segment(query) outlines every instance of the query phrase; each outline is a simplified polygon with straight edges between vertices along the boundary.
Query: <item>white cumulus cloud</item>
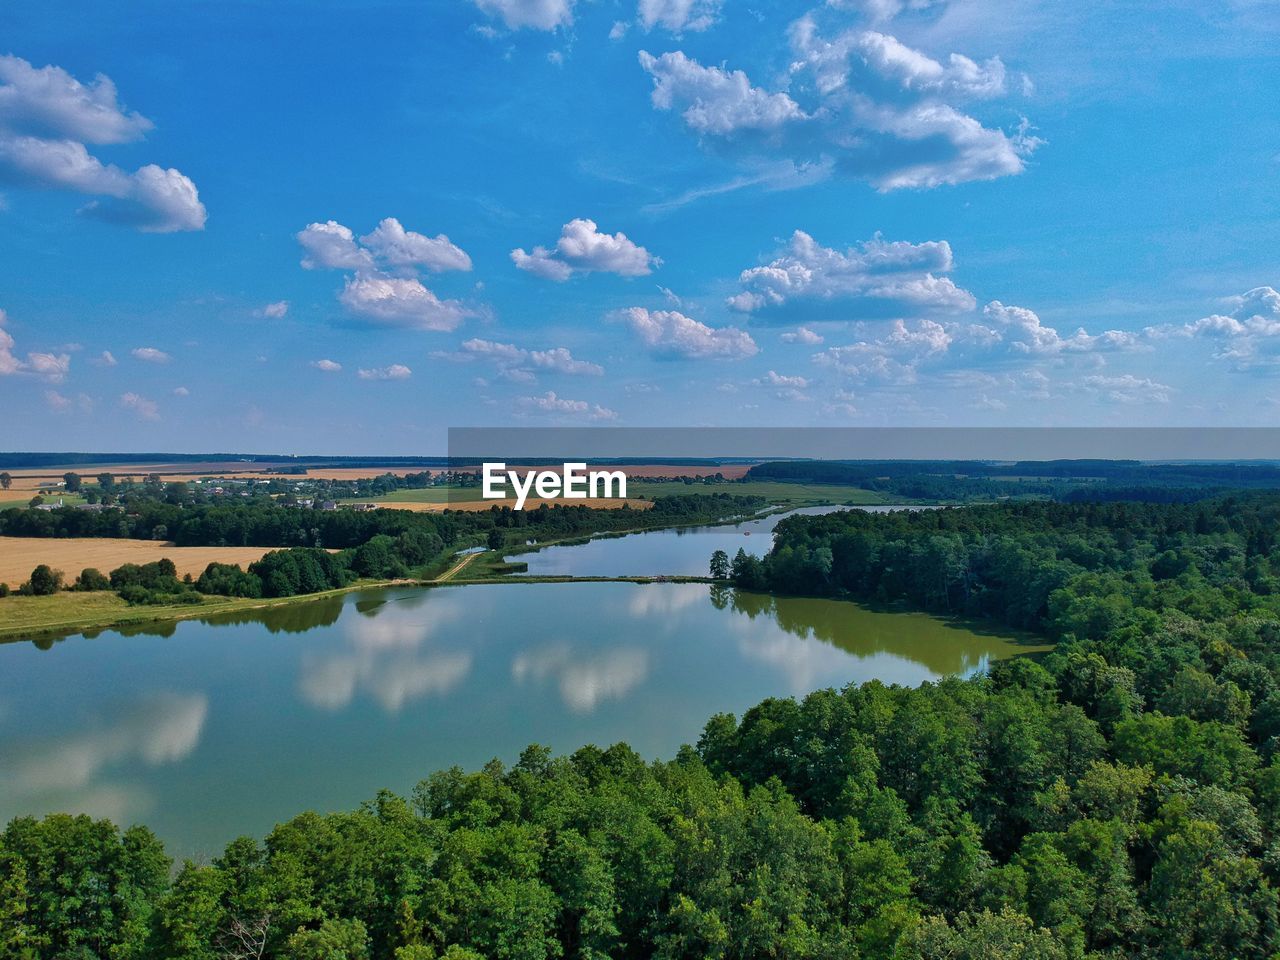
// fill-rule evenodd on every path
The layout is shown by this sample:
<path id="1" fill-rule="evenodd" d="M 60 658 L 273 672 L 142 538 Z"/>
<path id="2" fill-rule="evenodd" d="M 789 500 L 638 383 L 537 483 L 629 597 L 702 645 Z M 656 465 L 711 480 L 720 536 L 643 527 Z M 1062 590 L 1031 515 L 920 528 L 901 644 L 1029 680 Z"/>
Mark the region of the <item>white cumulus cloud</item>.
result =
<path id="1" fill-rule="evenodd" d="M 423 284 L 416 274 L 420 268 L 434 273 L 471 270 L 471 258 L 442 234 L 433 238 L 404 229 L 396 218 L 385 218 L 373 232 L 357 239 L 350 228 L 333 220 L 312 223 L 295 235 L 305 254 L 301 265 L 306 269 L 336 269 L 350 272 L 337 299 L 350 313 L 378 324 L 430 331 L 452 331 L 477 311 L 457 299 L 443 299 Z"/>
<path id="2" fill-rule="evenodd" d="M 785 343 L 795 343 L 807 345 L 815 345 L 823 343 L 824 339 L 821 335 L 810 329 L 802 326 L 793 331 L 786 332 L 780 335 L 780 340 Z"/>
<path id="3" fill-rule="evenodd" d="M 1096 392 L 1110 401 L 1122 403 L 1169 403 L 1174 388 L 1147 378 L 1142 378 L 1129 374 L 1117 376 L 1107 376 L 1097 375 L 1085 377 L 1082 382 L 1086 389 Z"/>
<path id="4" fill-rule="evenodd" d="M 527 410 L 553 414 L 569 415 L 586 419 L 606 421 L 616 419 L 616 412 L 608 408 L 582 400 L 578 400 L 561 397 L 555 391 L 548 391 L 543 395 L 522 397 L 517 401 L 519 406 Z"/>
<path id="5" fill-rule="evenodd" d="M 374 257 L 393 267 L 421 267 L 431 272 L 468 271 L 472 269 L 472 262 L 468 254 L 456 245 L 443 233 L 433 238 L 411 231 L 406 231 L 396 218 L 384 218 L 373 232 L 362 237 L 360 242 Z"/>
<path id="6" fill-rule="evenodd" d="M 567 280 L 576 273 L 609 272 L 624 276 L 648 275 L 661 261 L 620 232 L 611 235 L 599 231 L 596 223 L 589 219 L 577 218 L 564 225 L 559 239 L 553 249 L 537 245 L 528 254 L 522 247 L 512 250 L 510 257 L 518 268 L 558 282 Z"/>
<path id="7" fill-rule="evenodd" d="M 150 164 L 140 168 L 119 191 L 101 190 L 109 196 L 101 200 L 93 200 L 81 210 L 82 214 L 111 223 L 133 227 L 143 232 L 163 233 L 203 230 L 206 219 L 206 209 L 200 201 L 195 184 L 178 170 Z"/>
<path id="8" fill-rule="evenodd" d="M 676 34 L 687 32 L 699 32 L 707 29 L 715 22 L 721 6 L 720 0 L 639 0 L 637 11 L 638 22 L 646 31 L 661 28 Z"/>
<path id="9" fill-rule="evenodd" d="M 25 362 L 14 353 L 15 341 L 5 328 L 7 314 L 0 308 L 0 376 L 18 374 L 31 374 L 42 378 L 51 383 L 61 383 L 70 371 L 70 354 L 64 353 L 28 352 Z"/>
<path id="10" fill-rule="evenodd" d="M 158 421 L 160 417 L 158 404 L 154 401 L 146 398 L 134 392 L 127 392 L 121 395 L 119 402 L 121 407 L 134 413 L 140 420 L 149 421 Z"/>
<path id="11" fill-rule="evenodd" d="M 526 28 L 550 32 L 561 26 L 572 25 L 574 0 L 474 0 L 476 7 L 491 18 L 499 19 L 511 30 Z"/>
<path id="12" fill-rule="evenodd" d="M 50 389 L 44 392 L 46 403 L 53 412 L 58 413 L 68 412 L 74 404 L 72 400 L 55 390 Z"/>
<path id="13" fill-rule="evenodd" d="M 55 354 L 51 353 L 33 352 L 27 355 L 26 367 L 30 372 L 51 382 L 59 383 L 66 378 L 70 368 L 70 356 L 65 353 Z"/>
<path id="14" fill-rule="evenodd" d="M 1280 364 L 1280 292 L 1269 286 L 1260 286 L 1226 300 L 1227 312 L 1206 316 L 1172 331 L 1187 336 L 1207 339 L 1217 345 L 1215 358 L 1227 361 L 1240 370 Z M 1165 334 L 1170 331 L 1152 331 Z"/>
<path id="15" fill-rule="evenodd" d="M 501 343 L 480 338 L 472 338 L 462 343 L 461 348 L 464 354 L 470 357 L 481 358 L 488 358 L 503 363 L 519 363 L 525 361 L 528 351 L 513 344 Z"/>
<path id="16" fill-rule="evenodd" d="M 632 331 L 656 356 L 672 359 L 741 359 L 756 355 L 758 347 L 748 333 L 735 327 L 712 328 L 677 311 L 651 311 L 642 307 L 631 307 L 622 316 Z"/>
<path id="17" fill-rule="evenodd" d="M 785 251 L 768 264 L 743 270 L 739 278 L 741 292 L 726 300 L 731 309 L 769 319 L 785 320 L 808 314 L 822 320 L 854 320 L 866 318 L 966 312 L 975 309 L 975 298 L 943 274 L 953 269 L 952 252 L 947 241 L 930 241 L 918 244 L 886 241 L 878 235 L 871 240 L 845 251 L 823 247 L 804 231 L 795 230 Z"/>
<path id="18" fill-rule="evenodd" d="M 474 313 L 458 300 L 441 300 L 417 279 L 378 275 L 358 276 L 348 278 L 338 300 L 352 313 L 385 325 L 432 331 L 452 331 Z"/>
<path id="19" fill-rule="evenodd" d="M 432 354 L 433 358 L 458 362 L 485 360 L 496 364 L 501 378 L 514 382 L 530 383 L 536 381 L 535 369 L 560 374 L 598 376 L 604 373 L 604 368 L 595 363 L 575 358 L 567 347 L 555 347 L 544 350 L 529 350 L 510 343 L 504 343 L 478 338 L 472 338 L 463 342 L 457 352 L 438 351 Z"/>
<path id="20" fill-rule="evenodd" d="M 936 5 L 941 5 L 946 0 L 827 0 L 827 5 L 837 9 L 856 11 L 874 21 L 882 21 L 892 19 L 905 10 L 923 10 Z"/>
<path id="21" fill-rule="evenodd" d="M 207 215 L 194 183 L 178 170 L 148 164 L 131 173 L 112 164 L 105 164 L 90 153 L 86 144 L 113 145 L 139 140 L 153 127 L 148 119 L 119 105 L 115 85 L 101 74 L 85 85 L 58 66 L 36 67 L 17 56 L 0 56 L 0 177 L 21 186 L 69 191 L 94 198 L 79 211 L 86 216 L 134 227 L 145 232 L 171 232 L 203 229 Z"/>
<path id="22" fill-rule="evenodd" d="M 316 369 L 326 372 L 338 372 L 342 370 L 341 364 L 330 359 L 320 359 L 311 362 L 311 366 Z"/>
<path id="23" fill-rule="evenodd" d="M 413 373 L 408 366 L 401 364 L 392 364 L 381 368 L 363 368 L 358 370 L 358 377 L 363 380 L 383 381 L 408 379 Z"/>
<path id="24" fill-rule="evenodd" d="M 975 327 L 969 332 L 972 337 L 991 342 L 1005 342 L 1015 352 L 1035 354 L 1083 353 L 1096 351 L 1133 349 L 1141 346 L 1142 340 L 1137 334 L 1125 331 L 1111 330 L 1092 336 L 1083 328 L 1079 328 L 1073 333 L 1064 337 L 1054 328 L 1043 325 L 1036 313 L 1024 307 L 1006 306 L 997 300 L 985 305 L 983 313 L 995 324 L 992 328 Z"/>
<path id="25" fill-rule="evenodd" d="M 882 191 L 987 180 L 1022 173 L 1027 156 L 1041 144 L 1021 122 L 1012 132 L 986 126 L 965 110 L 969 101 L 1006 95 L 1005 67 L 997 57 L 980 63 L 955 52 L 940 61 L 877 30 L 850 30 L 825 38 L 813 13 L 794 22 L 789 31 L 791 66 L 786 88 L 772 91 L 753 83 L 745 72 L 721 66 L 706 66 L 677 50 L 656 57 L 642 50 L 639 64 L 653 79 L 652 103 L 657 110 L 678 112 L 688 128 L 719 149 L 753 162 L 785 160 L 796 166 L 866 181 Z"/>
<path id="26" fill-rule="evenodd" d="M 922 95 L 958 101 L 998 97 L 1006 92 L 1006 75 L 1003 63 L 996 57 L 981 63 L 953 52 L 944 63 L 908 46 L 892 36 L 872 30 L 845 32 L 831 39 L 822 38 L 811 15 L 796 21 L 790 31 L 793 50 L 804 59 L 792 65 L 793 72 L 810 72 L 819 91 L 830 92 L 845 89 L 852 79 L 864 85 L 881 86 L 881 96 L 888 100 L 901 99 Z"/>
<path id="27" fill-rule="evenodd" d="M 744 72 L 704 66 L 679 51 L 665 53 L 656 57 L 643 50 L 638 55 L 641 66 L 654 80 L 651 100 L 655 108 L 663 111 L 679 109 L 686 124 L 696 132 L 724 136 L 744 130 L 771 130 L 805 117 L 804 110 L 786 93 L 771 93 L 752 85 Z"/>
<path id="28" fill-rule="evenodd" d="M 306 269 L 341 269 L 357 271 L 369 270 L 373 268 L 372 254 L 358 245 L 351 229 L 333 220 L 322 223 L 316 222 L 310 224 L 295 236 L 306 253 L 301 265 Z"/>
<path id="29" fill-rule="evenodd" d="M 882 332 L 847 345 L 834 346 L 814 355 L 814 361 L 854 381 L 899 384 L 915 383 L 922 372 L 928 371 L 956 385 L 977 390 L 1005 385 L 1041 400 L 1047 397 L 1047 381 L 1039 370 L 1024 365 L 1050 361 L 1059 364 L 1074 360 L 1095 367 L 1105 362 L 1103 354 L 1147 349 L 1148 337 L 1115 329 L 1092 335 L 1082 328 L 1067 336 L 1042 322 L 1033 310 L 992 301 L 983 310 L 987 323 L 919 318 L 911 320 L 895 319 Z M 1003 371 L 1000 377 L 993 376 L 991 369 Z M 1017 374 L 1008 371 L 1021 367 Z"/>
<path id="30" fill-rule="evenodd" d="M 598 364 L 574 358 L 569 350 L 563 347 L 558 347 L 547 350 L 534 350 L 529 353 L 530 362 L 536 368 L 569 375 L 580 375 L 599 376 L 604 373 L 603 367 Z"/>
<path id="31" fill-rule="evenodd" d="M 116 88 L 110 79 L 100 74 L 87 84 L 82 84 L 61 68 L 50 66 L 40 69 L 15 56 L 3 56 L 0 62 L 0 121 L 8 126 L 19 126 L 41 136 L 71 138 L 84 142 L 104 144 L 118 144 L 140 139 L 154 127 L 149 120 L 135 112 L 126 111 L 119 105 Z"/>
<path id="32" fill-rule="evenodd" d="M 161 364 L 168 363 L 173 358 L 167 353 L 157 348 L 151 347 L 139 347 L 131 350 L 131 355 L 136 359 L 146 362 Z"/>
<path id="33" fill-rule="evenodd" d="M 764 377 L 756 379 L 753 383 L 758 386 L 792 388 L 803 389 L 810 386 L 811 381 L 802 376 L 794 375 L 781 375 L 770 369 Z"/>
<path id="34" fill-rule="evenodd" d="M 933 320 L 921 319 L 910 325 L 901 319 L 895 319 L 887 335 L 827 349 L 814 357 L 815 363 L 832 367 L 850 379 L 902 384 L 915 382 L 917 367 L 923 360 L 937 354 L 946 354 L 954 338 L 944 325 Z"/>

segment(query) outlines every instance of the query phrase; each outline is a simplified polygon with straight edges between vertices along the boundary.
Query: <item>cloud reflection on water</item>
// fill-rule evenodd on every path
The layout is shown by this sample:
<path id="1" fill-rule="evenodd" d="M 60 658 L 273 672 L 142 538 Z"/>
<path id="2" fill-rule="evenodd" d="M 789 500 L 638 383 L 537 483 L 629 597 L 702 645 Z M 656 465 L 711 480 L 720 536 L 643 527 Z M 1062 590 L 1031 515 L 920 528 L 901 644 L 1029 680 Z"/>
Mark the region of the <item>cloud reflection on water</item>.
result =
<path id="1" fill-rule="evenodd" d="M 18 809 L 39 806 L 110 817 L 124 823 L 146 812 L 152 804 L 148 794 L 134 786 L 104 782 L 99 778 L 117 768 L 136 762 L 152 768 L 181 761 L 194 751 L 200 740 L 208 714 L 208 699 L 203 693 L 149 693 L 122 707 L 88 719 L 82 730 L 0 745 L 0 791 L 0 809 Z"/>
<path id="2" fill-rule="evenodd" d="M 554 682 L 566 707 L 576 713 L 590 713 L 604 701 L 621 699 L 646 680 L 650 668 L 648 651 L 637 647 L 624 647 L 608 651 L 587 653 L 577 652 L 567 643 L 558 643 L 518 654 L 512 661 L 511 676 L 519 684 L 529 681 L 540 684 Z"/>
<path id="3" fill-rule="evenodd" d="M 744 657 L 765 664 L 781 673 L 785 678 L 786 692 L 793 696 L 800 696 L 833 682 L 832 678 L 839 677 L 848 669 L 849 654 L 829 644 L 812 637 L 804 637 L 789 633 L 777 633 L 775 622 L 759 623 L 743 617 L 735 617 L 729 623 L 730 628 L 737 638 L 737 648 Z"/>
<path id="4" fill-rule="evenodd" d="M 1007 637 L 977 632 L 922 613 L 880 613 L 847 601 L 775 596 L 738 591 L 718 594 L 712 587 L 712 603 L 720 606 L 726 603 L 739 615 L 729 620 L 729 628 L 737 637 L 742 655 L 780 670 L 787 678 L 794 696 L 822 687 L 872 679 L 912 686 L 946 675 L 968 676 L 985 671 L 993 658 L 1012 655 L 1017 649 Z M 1026 653 L 1044 649 L 1043 644 L 1023 646 Z M 859 664 L 854 676 L 850 676 L 850 657 Z"/>
<path id="5" fill-rule="evenodd" d="M 458 602 L 442 599 L 428 603 L 381 603 L 360 605 L 344 614 L 342 640 L 345 650 L 323 655 L 304 654 L 298 686 L 304 700 L 316 708 L 333 711 L 348 707 L 360 691 L 373 698 L 387 713 L 397 713 L 405 704 L 423 697 L 445 695 L 461 684 L 472 671 L 473 659 L 471 652 L 422 649 L 441 628 L 462 621 L 465 611 Z"/>
<path id="6" fill-rule="evenodd" d="M 687 609 L 695 607 L 705 601 L 707 594 L 706 586 L 696 583 L 669 583 L 667 584 L 646 584 L 632 594 L 628 602 L 628 613 L 638 617 L 668 617 Z"/>

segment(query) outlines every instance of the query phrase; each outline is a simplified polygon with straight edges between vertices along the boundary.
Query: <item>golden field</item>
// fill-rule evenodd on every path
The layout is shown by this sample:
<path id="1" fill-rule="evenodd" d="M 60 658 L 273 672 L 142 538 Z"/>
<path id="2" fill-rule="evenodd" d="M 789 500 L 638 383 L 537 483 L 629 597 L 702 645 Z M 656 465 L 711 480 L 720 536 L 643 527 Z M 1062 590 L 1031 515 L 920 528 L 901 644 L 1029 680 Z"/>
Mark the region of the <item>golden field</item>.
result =
<path id="1" fill-rule="evenodd" d="M 68 584 L 85 568 L 94 567 L 105 573 L 125 563 L 146 563 L 165 558 L 173 560 L 179 576 L 189 573 L 197 577 L 211 561 L 247 566 L 274 548 L 252 547 L 178 547 L 167 542 L 109 538 L 34 538 L 0 537 L 0 580 L 14 589 L 29 577 L 33 568 L 42 563 L 64 572 Z"/>

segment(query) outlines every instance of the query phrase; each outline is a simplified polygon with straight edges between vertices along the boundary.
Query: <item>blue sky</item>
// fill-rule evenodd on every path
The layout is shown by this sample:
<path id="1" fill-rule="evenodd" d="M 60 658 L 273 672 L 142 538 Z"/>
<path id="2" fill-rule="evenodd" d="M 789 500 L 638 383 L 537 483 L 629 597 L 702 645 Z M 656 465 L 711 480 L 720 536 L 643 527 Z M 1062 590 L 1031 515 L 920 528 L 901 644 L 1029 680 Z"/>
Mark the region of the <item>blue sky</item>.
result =
<path id="1" fill-rule="evenodd" d="M 514 0 L 4 5 L 0 23 L 0 449 L 201 450 L 408 454 L 442 452 L 449 425 L 1272 425 L 1280 408 L 1279 12 L 1268 2 L 1110 4 L 992 0 L 849 0 L 794 4 L 699 0 Z"/>

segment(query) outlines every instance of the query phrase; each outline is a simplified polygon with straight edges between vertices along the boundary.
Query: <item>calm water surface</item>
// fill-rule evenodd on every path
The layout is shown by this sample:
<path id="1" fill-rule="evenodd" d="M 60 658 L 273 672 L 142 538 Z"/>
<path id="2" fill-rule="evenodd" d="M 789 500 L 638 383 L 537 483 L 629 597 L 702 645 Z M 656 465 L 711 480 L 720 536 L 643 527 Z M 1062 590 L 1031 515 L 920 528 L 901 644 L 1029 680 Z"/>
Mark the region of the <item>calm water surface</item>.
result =
<path id="1" fill-rule="evenodd" d="M 771 546 L 774 527 L 783 516 L 818 515 L 849 509 L 878 512 L 922 507 L 870 506 L 851 508 L 832 506 L 798 508 L 785 514 L 773 514 L 739 524 L 650 531 L 619 537 L 602 537 L 580 544 L 547 547 L 531 552 L 513 555 L 512 559 L 529 562 L 529 576 L 657 576 L 666 575 L 707 576 L 711 553 L 720 548 L 732 558 L 739 548 L 758 555 L 766 554 Z"/>
<path id="2" fill-rule="evenodd" d="M 0 820 L 64 809 L 151 825 L 177 856 L 211 856 L 238 833 L 261 834 L 301 809 L 348 810 L 384 786 L 403 792 L 432 770 L 457 764 L 474 769 L 495 755 L 510 763 L 530 741 L 561 750 L 625 740 L 648 757 L 669 756 L 680 743 L 694 741 L 712 712 L 742 710 L 769 695 L 792 695 L 874 678 L 905 684 L 981 669 L 991 660 L 1036 649 L 920 615 L 871 612 L 849 603 L 807 599 L 777 599 L 700 584 L 583 583 L 487 585 L 367 591 L 258 612 L 226 623 L 181 622 L 154 633 L 80 635 L 40 647 L 30 643 L 0 644 Z"/>

